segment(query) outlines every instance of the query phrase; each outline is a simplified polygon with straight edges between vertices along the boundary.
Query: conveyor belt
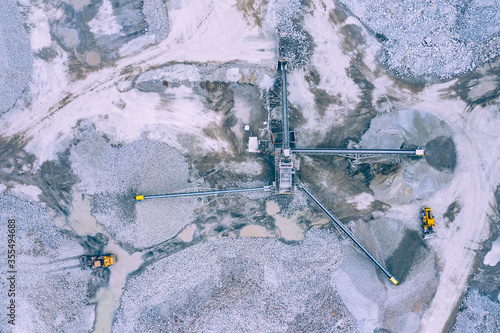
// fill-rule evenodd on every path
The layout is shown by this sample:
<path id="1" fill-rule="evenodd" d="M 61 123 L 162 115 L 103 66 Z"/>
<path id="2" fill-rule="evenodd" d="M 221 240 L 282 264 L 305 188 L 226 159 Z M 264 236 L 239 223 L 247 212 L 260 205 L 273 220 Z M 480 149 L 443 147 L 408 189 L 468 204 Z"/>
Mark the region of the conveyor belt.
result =
<path id="1" fill-rule="evenodd" d="M 227 193 L 234 193 L 254 191 L 270 191 L 274 188 L 271 186 L 263 186 L 265 187 L 251 188 L 238 189 L 220 190 L 206 191 L 177 193 L 173 193 L 157 195 L 140 195 L 136 196 L 136 201 L 141 201 L 147 199 L 164 198 L 183 197 L 198 196 L 215 195 Z"/>
<path id="2" fill-rule="evenodd" d="M 282 84 L 282 105 L 283 121 L 282 119 L 283 125 L 283 149 L 290 149 L 289 135 L 290 137 L 289 124 L 288 108 L 287 95 L 287 85 L 286 72 L 287 64 L 286 60 L 281 62 Z"/>
<path id="3" fill-rule="evenodd" d="M 424 156 L 424 150 L 423 148 L 403 150 L 404 149 L 351 149 L 335 148 L 330 149 L 292 149 L 291 152 L 297 154 L 319 154 L 346 155 L 407 155 Z"/>
<path id="4" fill-rule="evenodd" d="M 335 224 L 343 230 L 366 255 L 383 271 L 385 275 L 389 277 L 390 281 L 396 285 L 399 283 L 397 279 L 382 266 L 361 244 L 340 221 L 331 214 L 301 183 L 299 183 L 299 187 L 321 208 L 332 220 Z"/>

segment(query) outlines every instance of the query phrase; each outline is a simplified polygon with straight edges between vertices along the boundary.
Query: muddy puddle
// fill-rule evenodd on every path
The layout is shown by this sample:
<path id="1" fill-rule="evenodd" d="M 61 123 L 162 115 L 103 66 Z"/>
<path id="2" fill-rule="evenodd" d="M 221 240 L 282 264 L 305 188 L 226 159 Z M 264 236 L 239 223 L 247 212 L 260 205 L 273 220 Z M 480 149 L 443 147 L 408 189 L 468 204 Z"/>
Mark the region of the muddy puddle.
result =
<path id="1" fill-rule="evenodd" d="M 169 32 L 169 21 L 167 8 L 162 1 L 154 1 L 138 2 L 130 0 L 126 0 L 119 3 L 107 0 L 94 4 L 89 0 L 65 0 L 50 5 L 51 9 L 57 10 L 63 13 L 62 17 L 54 18 L 49 18 L 49 24 L 54 28 L 50 31 L 52 39 L 58 43 L 70 56 L 68 60 L 70 72 L 73 79 L 84 79 L 89 72 L 108 66 L 112 66 L 120 57 L 121 53 L 128 54 L 135 52 L 146 46 L 157 43 L 165 39 Z M 130 42 L 135 40 L 135 44 Z"/>

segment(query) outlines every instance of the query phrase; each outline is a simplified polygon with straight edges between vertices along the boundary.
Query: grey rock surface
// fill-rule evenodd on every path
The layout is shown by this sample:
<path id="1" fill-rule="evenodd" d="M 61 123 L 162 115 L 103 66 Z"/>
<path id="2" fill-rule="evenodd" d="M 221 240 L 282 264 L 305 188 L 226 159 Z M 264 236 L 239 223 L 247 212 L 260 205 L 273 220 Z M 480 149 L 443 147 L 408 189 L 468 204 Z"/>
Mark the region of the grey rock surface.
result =
<path id="1" fill-rule="evenodd" d="M 471 70 L 484 63 L 493 60 L 500 52 L 500 17 L 499 2 L 494 0 L 480 0 L 464 1 L 460 0 L 444 1 L 429 1 L 413 0 L 409 1 L 391 0 L 381 0 L 371 1 L 353 0 L 355 1 L 340 1 L 371 30 L 382 43 L 387 55 L 386 63 L 400 75 L 413 77 L 418 76 L 436 76 L 442 78 L 452 77 Z"/>
<path id="2" fill-rule="evenodd" d="M 23 20 L 16 1 L 12 0 L 0 1 L 0 113 L 8 111 L 22 94 L 31 78 L 33 61 L 30 42 L 28 34 L 25 29 Z"/>

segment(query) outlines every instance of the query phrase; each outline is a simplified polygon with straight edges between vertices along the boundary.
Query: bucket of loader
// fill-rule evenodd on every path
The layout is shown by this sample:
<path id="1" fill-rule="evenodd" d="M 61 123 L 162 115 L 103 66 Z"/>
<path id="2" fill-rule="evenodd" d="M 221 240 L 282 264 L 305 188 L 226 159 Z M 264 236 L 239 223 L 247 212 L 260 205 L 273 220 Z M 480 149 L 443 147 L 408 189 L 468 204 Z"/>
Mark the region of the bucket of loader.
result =
<path id="1" fill-rule="evenodd" d="M 423 236 L 424 239 L 431 239 L 435 237 L 436 237 L 436 233 L 434 232 L 430 232 L 432 233 L 425 233 Z"/>

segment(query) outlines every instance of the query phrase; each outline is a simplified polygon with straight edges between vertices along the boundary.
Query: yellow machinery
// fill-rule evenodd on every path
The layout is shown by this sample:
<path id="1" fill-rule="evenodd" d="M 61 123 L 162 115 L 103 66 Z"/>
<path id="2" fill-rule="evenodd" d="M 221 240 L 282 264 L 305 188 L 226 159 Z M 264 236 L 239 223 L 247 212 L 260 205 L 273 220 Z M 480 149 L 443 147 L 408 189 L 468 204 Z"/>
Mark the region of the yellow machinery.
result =
<path id="1" fill-rule="evenodd" d="M 422 220 L 423 238 L 425 239 L 435 237 L 435 233 L 434 228 L 435 224 L 435 220 L 432 214 L 431 208 L 427 207 L 423 207 L 420 215 Z"/>
<path id="2" fill-rule="evenodd" d="M 116 256 L 111 254 L 106 254 L 108 255 L 96 256 L 82 256 L 81 259 L 82 264 L 84 268 L 90 268 L 94 269 L 103 267 L 107 267 L 115 263 L 116 261 Z"/>

